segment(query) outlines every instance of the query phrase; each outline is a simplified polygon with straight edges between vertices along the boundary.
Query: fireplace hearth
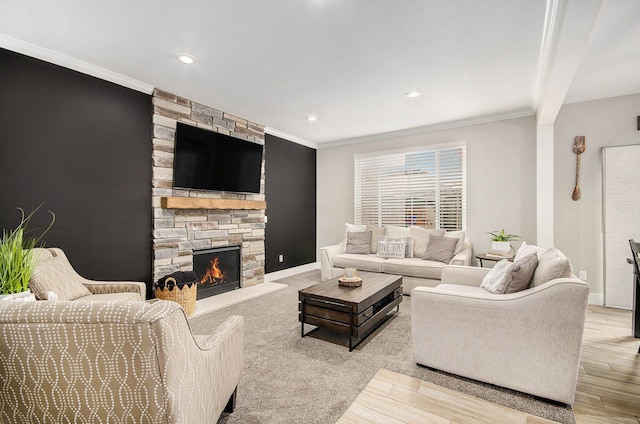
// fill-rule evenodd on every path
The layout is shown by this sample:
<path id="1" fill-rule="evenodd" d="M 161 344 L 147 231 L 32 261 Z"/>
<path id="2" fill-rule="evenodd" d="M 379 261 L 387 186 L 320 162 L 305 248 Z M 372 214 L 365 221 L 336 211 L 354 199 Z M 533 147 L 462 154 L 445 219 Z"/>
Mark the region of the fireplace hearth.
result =
<path id="1" fill-rule="evenodd" d="M 240 261 L 240 245 L 236 245 L 197 250 L 193 250 L 193 269 L 196 275 L 198 283 L 197 299 L 201 299 L 240 288 L 240 276 L 241 272 Z"/>

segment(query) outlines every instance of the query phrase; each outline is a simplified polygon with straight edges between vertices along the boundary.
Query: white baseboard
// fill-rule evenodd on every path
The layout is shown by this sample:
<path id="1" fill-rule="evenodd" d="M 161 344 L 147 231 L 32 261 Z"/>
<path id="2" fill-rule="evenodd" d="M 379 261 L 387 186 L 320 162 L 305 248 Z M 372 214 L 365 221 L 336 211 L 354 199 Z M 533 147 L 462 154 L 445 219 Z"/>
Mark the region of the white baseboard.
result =
<path id="1" fill-rule="evenodd" d="M 588 303 L 594 305 L 601 305 L 601 307 L 604 303 L 603 294 L 601 293 L 590 293 L 589 296 Z"/>
<path id="2" fill-rule="evenodd" d="M 276 280 L 294 275 L 299 273 L 313 270 L 320 269 L 320 262 L 315 262 L 311 263 L 274 272 L 265 274 L 265 282 L 271 282 Z"/>

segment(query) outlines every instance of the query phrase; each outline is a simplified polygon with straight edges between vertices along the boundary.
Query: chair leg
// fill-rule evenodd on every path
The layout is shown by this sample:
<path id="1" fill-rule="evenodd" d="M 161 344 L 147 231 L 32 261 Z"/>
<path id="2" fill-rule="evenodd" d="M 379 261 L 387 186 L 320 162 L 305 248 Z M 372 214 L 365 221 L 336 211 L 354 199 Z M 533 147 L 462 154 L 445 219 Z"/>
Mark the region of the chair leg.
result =
<path id="1" fill-rule="evenodd" d="M 229 413 L 233 413 L 235 409 L 237 393 L 237 386 L 229 399 L 229 400 L 224 410 L 224 412 Z"/>

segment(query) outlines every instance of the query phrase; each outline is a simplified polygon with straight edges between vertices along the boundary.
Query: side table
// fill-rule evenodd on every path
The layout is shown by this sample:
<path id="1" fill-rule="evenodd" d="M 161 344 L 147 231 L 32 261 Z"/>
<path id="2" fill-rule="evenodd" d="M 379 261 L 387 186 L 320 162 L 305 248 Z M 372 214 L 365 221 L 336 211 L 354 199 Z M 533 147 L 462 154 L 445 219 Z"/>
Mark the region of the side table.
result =
<path id="1" fill-rule="evenodd" d="M 474 256 L 476 257 L 475 258 L 479 260 L 480 267 L 483 267 L 483 260 L 497 262 L 503 259 L 506 259 L 512 262 L 513 262 L 514 257 L 502 258 L 485 254 L 478 254 Z"/>

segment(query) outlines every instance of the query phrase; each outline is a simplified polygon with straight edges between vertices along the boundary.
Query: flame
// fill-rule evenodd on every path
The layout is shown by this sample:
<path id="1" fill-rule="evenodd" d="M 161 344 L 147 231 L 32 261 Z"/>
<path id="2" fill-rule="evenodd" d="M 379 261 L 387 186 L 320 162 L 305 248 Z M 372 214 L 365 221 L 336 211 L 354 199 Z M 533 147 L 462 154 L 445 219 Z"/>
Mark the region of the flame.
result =
<path id="1" fill-rule="evenodd" d="M 210 266 L 199 282 L 199 284 L 209 283 L 211 284 L 215 284 L 219 282 L 224 279 L 224 273 L 220 270 L 219 265 L 219 259 L 220 258 L 216 257 L 210 261 Z"/>

